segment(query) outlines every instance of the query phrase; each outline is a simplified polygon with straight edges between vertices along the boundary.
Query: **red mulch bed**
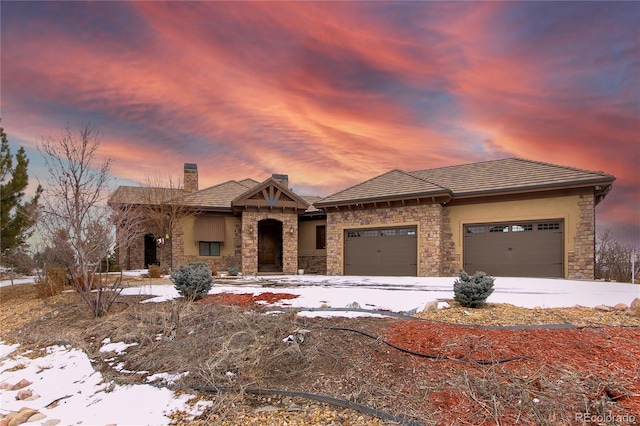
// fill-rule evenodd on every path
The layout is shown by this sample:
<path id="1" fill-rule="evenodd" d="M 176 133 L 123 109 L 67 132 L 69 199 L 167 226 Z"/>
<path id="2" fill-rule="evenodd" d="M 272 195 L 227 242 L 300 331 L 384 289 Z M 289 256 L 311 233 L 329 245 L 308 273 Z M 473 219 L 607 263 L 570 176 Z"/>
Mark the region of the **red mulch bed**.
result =
<path id="1" fill-rule="evenodd" d="M 388 329 L 386 338 L 393 344 L 421 353 L 462 360 L 475 360 L 490 361 L 522 356 L 527 358 L 493 365 L 504 382 L 505 390 L 509 381 L 521 381 L 533 384 L 533 389 L 539 391 L 529 396 L 539 400 L 550 397 L 548 386 L 561 383 L 565 375 L 576 377 L 587 386 L 598 383 L 592 399 L 602 398 L 616 403 L 607 406 L 612 417 L 619 413 L 640 413 L 640 329 L 616 327 L 593 328 L 527 329 L 514 330 L 506 329 L 486 329 L 417 321 L 400 321 Z M 464 389 L 443 389 L 429 395 L 429 401 L 434 405 L 443 409 L 441 421 L 455 422 L 460 414 L 478 408 L 477 397 Z M 469 374 L 479 380 L 487 375 L 488 368 L 479 366 Z M 441 363 L 449 363 L 454 370 L 461 363 L 454 361 L 437 361 Z M 425 364 L 434 360 L 417 358 Z M 506 406 L 514 401 L 505 401 Z M 517 410 L 514 403 L 514 417 Z M 455 417 L 449 418 L 448 413 Z"/>
<path id="2" fill-rule="evenodd" d="M 258 302 L 264 302 L 271 304 L 284 300 L 296 298 L 300 296 L 287 293 L 280 293 L 266 292 L 258 295 L 243 293 L 240 294 L 230 293 L 209 294 L 198 300 L 203 303 L 242 306 L 243 307 L 252 307 L 258 305 Z"/>

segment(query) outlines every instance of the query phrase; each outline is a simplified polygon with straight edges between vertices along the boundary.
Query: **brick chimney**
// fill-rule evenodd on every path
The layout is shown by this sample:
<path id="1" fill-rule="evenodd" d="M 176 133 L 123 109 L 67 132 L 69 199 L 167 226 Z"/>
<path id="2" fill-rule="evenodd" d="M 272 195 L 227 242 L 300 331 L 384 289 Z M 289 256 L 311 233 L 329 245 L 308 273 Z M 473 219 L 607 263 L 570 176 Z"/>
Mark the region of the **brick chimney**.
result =
<path id="1" fill-rule="evenodd" d="M 198 177 L 197 164 L 193 163 L 184 163 L 184 190 L 187 192 L 194 192 L 198 191 Z"/>

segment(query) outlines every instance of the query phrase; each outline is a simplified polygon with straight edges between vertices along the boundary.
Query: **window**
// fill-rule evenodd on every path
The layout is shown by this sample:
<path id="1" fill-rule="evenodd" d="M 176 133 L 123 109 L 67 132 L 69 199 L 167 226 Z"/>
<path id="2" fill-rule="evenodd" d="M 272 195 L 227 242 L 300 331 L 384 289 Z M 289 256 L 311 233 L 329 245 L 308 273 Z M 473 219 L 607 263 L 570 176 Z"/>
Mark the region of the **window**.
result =
<path id="1" fill-rule="evenodd" d="M 466 229 L 466 233 L 473 234 L 480 234 L 485 233 L 485 226 L 467 226 Z"/>
<path id="2" fill-rule="evenodd" d="M 378 230 L 364 230 L 363 232 L 363 236 L 366 237 L 377 237 L 378 235 Z"/>
<path id="3" fill-rule="evenodd" d="M 551 223 L 540 223 L 537 225 L 537 229 L 540 230 L 559 230 L 560 228 L 560 223 L 558 222 L 553 222 Z"/>
<path id="4" fill-rule="evenodd" d="M 402 229 L 398 229 L 398 235 L 401 236 L 415 236 L 416 234 L 416 229 L 414 228 L 400 228 Z"/>
<path id="5" fill-rule="evenodd" d="M 220 256 L 220 242 L 207 242 L 199 241 L 199 256 Z"/>
<path id="6" fill-rule="evenodd" d="M 380 230 L 381 237 L 382 236 L 396 236 L 396 229 L 382 229 L 384 230 Z"/>
<path id="7" fill-rule="evenodd" d="M 512 225 L 511 230 L 513 232 L 521 232 L 532 231 L 533 229 L 533 225 L 531 224 L 520 224 L 518 225 Z"/>
<path id="8" fill-rule="evenodd" d="M 319 225 L 321 226 L 316 226 L 316 249 L 326 249 L 326 226 L 324 225 Z"/>
<path id="9" fill-rule="evenodd" d="M 361 233 L 358 231 L 348 231 L 347 233 L 347 237 L 350 238 L 361 237 Z"/>
<path id="10" fill-rule="evenodd" d="M 497 226 L 492 226 L 489 228 L 489 232 L 491 233 L 504 232 L 509 232 L 509 226 L 507 225 L 495 225 Z"/>

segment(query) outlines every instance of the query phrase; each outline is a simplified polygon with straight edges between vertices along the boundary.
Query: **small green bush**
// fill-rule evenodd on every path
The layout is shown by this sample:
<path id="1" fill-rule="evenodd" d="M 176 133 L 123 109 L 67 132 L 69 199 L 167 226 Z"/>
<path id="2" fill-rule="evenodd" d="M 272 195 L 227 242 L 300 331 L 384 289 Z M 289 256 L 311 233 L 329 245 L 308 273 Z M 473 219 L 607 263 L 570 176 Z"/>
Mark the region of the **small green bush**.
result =
<path id="1" fill-rule="evenodd" d="M 484 272 L 477 272 L 470 277 L 464 270 L 460 270 L 460 278 L 455 280 L 454 285 L 454 300 L 455 300 L 465 307 L 475 308 L 480 307 L 485 304 L 487 298 L 492 294 L 495 278 L 489 276 Z"/>
<path id="2" fill-rule="evenodd" d="M 192 301 L 198 300 L 208 293 L 212 286 L 213 279 L 211 270 L 206 263 L 191 263 L 181 266 L 178 270 L 171 274 L 171 279 L 180 295 Z"/>

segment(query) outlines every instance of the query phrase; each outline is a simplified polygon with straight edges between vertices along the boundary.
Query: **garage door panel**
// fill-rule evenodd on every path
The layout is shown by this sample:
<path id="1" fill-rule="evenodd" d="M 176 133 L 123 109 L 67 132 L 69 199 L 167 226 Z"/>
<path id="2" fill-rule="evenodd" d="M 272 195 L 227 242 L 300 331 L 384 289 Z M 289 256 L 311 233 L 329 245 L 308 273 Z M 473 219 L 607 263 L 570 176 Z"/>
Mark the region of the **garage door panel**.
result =
<path id="1" fill-rule="evenodd" d="M 551 277 L 563 277 L 563 224 L 561 220 L 556 221 L 482 224 L 478 225 L 465 225 L 464 252 L 464 269 L 471 273 L 481 270 L 491 275 L 506 276 Z"/>
<path id="2" fill-rule="evenodd" d="M 405 276 L 415 276 L 417 272 L 417 243 L 415 227 L 401 228 L 354 229 L 345 231 L 345 275 Z"/>

